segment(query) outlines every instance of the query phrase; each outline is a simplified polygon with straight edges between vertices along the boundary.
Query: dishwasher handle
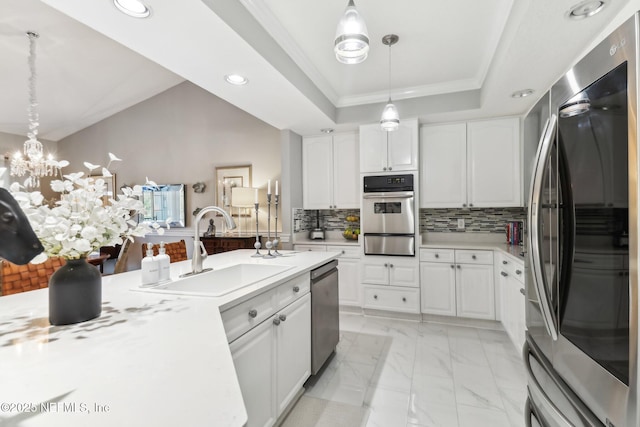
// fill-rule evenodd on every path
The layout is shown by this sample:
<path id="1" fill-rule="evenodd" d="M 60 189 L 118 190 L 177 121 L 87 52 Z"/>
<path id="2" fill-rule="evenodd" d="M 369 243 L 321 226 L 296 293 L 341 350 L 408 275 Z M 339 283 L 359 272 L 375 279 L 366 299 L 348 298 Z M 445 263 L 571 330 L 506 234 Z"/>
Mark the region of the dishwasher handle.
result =
<path id="1" fill-rule="evenodd" d="M 330 273 L 337 268 L 338 264 L 338 260 L 335 259 L 311 271 L 311 276 L 310 278 L 312 283 L 321 280 L 326 274 Z"/>

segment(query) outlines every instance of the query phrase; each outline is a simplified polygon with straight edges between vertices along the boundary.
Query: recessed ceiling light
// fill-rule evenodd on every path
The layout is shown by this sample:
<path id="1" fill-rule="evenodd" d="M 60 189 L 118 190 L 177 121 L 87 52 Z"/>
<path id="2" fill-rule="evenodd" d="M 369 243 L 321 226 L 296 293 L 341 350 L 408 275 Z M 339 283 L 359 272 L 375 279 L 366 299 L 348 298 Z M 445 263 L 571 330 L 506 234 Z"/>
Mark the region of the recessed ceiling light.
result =
<path id="1" fill-rule="evenodd" d="M 579 20 L 583 19 L 588 18 L 598 13 L 603 9 L 606 4 L 606 0 L 586 0 L 577 4 L 570 8 L 569 12 L 567 13 L 567 17 L 574 20 Z"/>
<path id="2" fill-rule="evenodd" d="M 332 128 L 324 128 L 320 130 L 323 134 L 324 133 L 328 134 L 334 132 L 334 129 Z"/>
<path id="3" fill-rule="evenodd" d="M 130 16 L 138 18 L 145 18 L 151 15 L 150 9 L 146 5 L 141 2 L 137 0 L 114 0 L 114 5 L 122 12 Z"/>
<path id="4" fill-rule="evenodd" d="M 511 95 L 512 98 L 523 98 L 529 96 L 534 93 L 534 90 L 530 89 L 524 89 L 526 90 L 522 90 L 514 92 Z"/>
<path id="5" fill-rule="evenodd" d="M 225 80 L 229 83 L 235 85 L 244 85 L 244 84 L 248 83 L 248 79 L 243 76 L 236 74 L 228 74 L 230 75 L 225 75 Z"/>

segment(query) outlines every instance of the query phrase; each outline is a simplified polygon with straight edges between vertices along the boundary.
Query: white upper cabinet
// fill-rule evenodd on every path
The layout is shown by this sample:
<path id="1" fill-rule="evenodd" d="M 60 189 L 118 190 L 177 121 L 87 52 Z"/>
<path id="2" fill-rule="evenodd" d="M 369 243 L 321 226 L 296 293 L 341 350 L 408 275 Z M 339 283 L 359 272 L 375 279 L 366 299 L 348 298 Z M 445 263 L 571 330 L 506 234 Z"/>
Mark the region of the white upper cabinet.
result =
<path id="1" fill-rule="evenodd" d="M 421 160 L 420 164 L 421 180 L 420 207 L 425 208 L 509 207 L 522 206 L 521 148 L 519 118 L 501 119 L 464 123 L 422 126 L 421 131 Z"/>
<path id="2" fill-rule="evenodd" d="M 421 175 L 420 198 L 421 206 L 434 208 L 445 207 L 463 207 L 466 203 L 467 184 L 466 175 L 466 123 L 457 124 L 433 125 L 421 127 L 420 177 Z"/>
<path id="3" fill-rule="evenodd" d="M 398 129 L 391 132 L 383 131 L 378 124 L 360 125 L 360 172 L 364 173 L 377 172 L 418 170 L 418 123 L 417 119 L 400 120 L 400 125 Z"/>
<path id="4" fill-rule="evenodd" d="M 303 141 L 303 209 L 358 209 L 360 204 L 358 157 L 359 154 L 357 133 L 343 133 L 329 136 L 306 137 Z"/>
<path id="5" fill-rule="evenodd" d="M 521 171 L 519 118 L 507 118 L 495 120 L 474 122 L 467 123 L 467 163 L 468 167 L 467 184 L 468 203 L 470 207 L 499 207 L 522 206 L 521 193 Z"/>

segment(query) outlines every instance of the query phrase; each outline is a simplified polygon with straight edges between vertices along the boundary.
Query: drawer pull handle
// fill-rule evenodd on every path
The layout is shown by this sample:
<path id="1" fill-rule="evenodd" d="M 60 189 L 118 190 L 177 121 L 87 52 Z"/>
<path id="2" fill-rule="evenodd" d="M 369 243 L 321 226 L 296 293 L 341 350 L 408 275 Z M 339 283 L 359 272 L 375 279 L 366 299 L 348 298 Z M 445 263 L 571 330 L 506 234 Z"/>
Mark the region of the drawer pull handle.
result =
<path id="1" fill-rule="evenodd" d="M 472 255 L 472 259 L 475 260 L 477 258 L 476 255 Z"/>
<path id="2" fill-rule="evenodd" d="M 435 255 L 435 258 L 439 258 L 439 254 L 437 252 Z"/>
<path id="3" fill-rule="evenodd" d="M 256 309 L 251 309 L 248 313 L 249 317 L 254 318 L 256 318 L 258 313 Z"/>
<path id="4" fill-rule="evenodd" d="M 286 321 L 286 317 L 287 318 L 285 314 L 280 314 L 279 316 L 279 320 L 284 321 L 282 322 Z"/>
<path id="5" fill-rule="evenodd" d="M 521 270 L 517 270 L 515 271 L 517 275 L 519 275 L 523 272 Z"/>
<path id="6" fill-rule="evenodd" d="M 404 302 L 406 302 L 406 297 L 403 297 L 402 300 Z"/>
<path id="7" fill-rule="evenodd" d="M 273 324 L 277 326 L 279 326 L 281 322 L 279 318 L 274 318 L 273 320 Z"/>
<path id="8" fill-rule="evenodd" d="M 297 285 L 293 287 L 293 292 L 296 293 L 300 291 L 299 285 L 298 287 Z"/>
<path id="9" fill-rule="evenodd" d="M 509 276 L 508 275 L 506 272 L 502 271 L 501 270 L 501 275 L 505 277 Z"/>
<path id="10" fill-rule="evenodd" d="M 374 299 L 376 299 L 377 301 L 378 297 L 377 295 L 376 295 L 374 295 Z"/>
<path id="11" fill-rule="evenodd" d="M 509 263 L 505 260 L 503 260 L 502 263 L 504 265 L 508 264 Z"/>
<path id="12" fill-rule="evenodd" d="M 525 292 L 524 288 L 520 288 L 520 292 L 522 295 L 526 295 Z"/>

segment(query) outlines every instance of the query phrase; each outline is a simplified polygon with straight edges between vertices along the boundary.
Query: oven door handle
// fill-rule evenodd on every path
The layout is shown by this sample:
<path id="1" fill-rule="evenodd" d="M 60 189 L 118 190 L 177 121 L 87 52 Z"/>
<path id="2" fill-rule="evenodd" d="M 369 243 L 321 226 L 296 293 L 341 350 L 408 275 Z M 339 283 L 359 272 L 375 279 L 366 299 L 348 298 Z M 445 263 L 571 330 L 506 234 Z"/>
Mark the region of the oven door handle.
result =
<path id="1" fill-rule="evenodd" d="M 377 199 L 382 198 L 389 199 L 414 198 L 414 192 L 410 191 L 406 191 L 402 192 L 381 192 L 363 193 L 363 199 Z"/>
<path id="2" fill-rule="evenodd" d="M 547 332 L 554 341 L 558 339 L 557 330 L 557 322 L 552 309 L 551 299 L 547 290 L 548 288 L 544 269 L 541 258 L 542 250 L 540 228 L 542 206 L 543 182 L 545 167 L 552 145 L 553 139 L 557 126 L 557 116 L 553 113 L 547 121 L 538 149 L 536 161 L 534 165 L 533 177 L 531 185 L 528 212 L 528 241 L 530 250 L 528 252 L 532 269 L 532 278 Z"/>

